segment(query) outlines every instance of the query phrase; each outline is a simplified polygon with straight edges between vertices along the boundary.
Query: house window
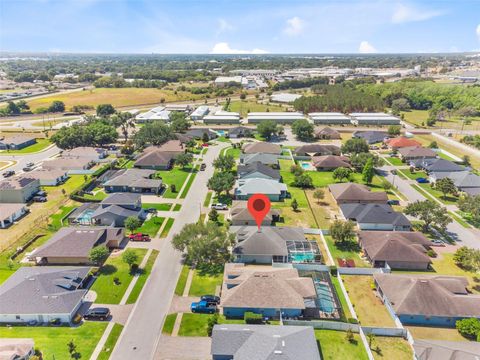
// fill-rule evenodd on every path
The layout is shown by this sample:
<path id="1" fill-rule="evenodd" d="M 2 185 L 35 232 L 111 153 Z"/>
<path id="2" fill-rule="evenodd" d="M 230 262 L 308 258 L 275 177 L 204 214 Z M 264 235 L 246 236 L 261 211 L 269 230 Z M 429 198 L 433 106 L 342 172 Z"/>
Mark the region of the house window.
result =
<path id="1" fill-rule="evenodd" d="M 18 320 L 19 320 L 22 318 L 18 315 L 17 314 L 15 318 Z"/>

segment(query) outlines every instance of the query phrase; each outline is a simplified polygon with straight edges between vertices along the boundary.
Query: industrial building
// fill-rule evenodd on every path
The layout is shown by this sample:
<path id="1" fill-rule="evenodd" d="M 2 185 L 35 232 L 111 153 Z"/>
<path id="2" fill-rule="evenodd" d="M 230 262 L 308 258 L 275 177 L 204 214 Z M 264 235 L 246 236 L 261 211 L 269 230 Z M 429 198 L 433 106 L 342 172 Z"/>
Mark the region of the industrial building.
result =
<path id="1" fill-rule="evenodd" d="M 397 117 L 389 114 L 383 113 L 352 113 L 348 115 L 350 115 L 352 124 L 357 125 L 371 125 L 375 126 L 388 125 L 400 125 L 400 119 Z"/>
<path id="2" fill-rule="evenodd" d="M 304 120 L 305 118 L 303 114 L 299 112 L 253 112 L 248 114 L 247 121 L 252 124 L 257 124 L 263 121 L 267 120 L 271 120 L 277 123 L 290 124 L 298 120 Z"/>
<path id="3" fill-rule="evenodd" d="M 236 112 L 232 112 L 224 111 L 220 110 L 212 114 L 204 116 L 203 119 L 204 124 L 239 124 L 240 122 L 240 114 Z"/>
<path id="4" fill-rule="evenodd" d="M 331 125 L 347 125 L 351 124 L 351 119 L 344 114 L 337 112 L 314 112 L 308 114 L 309 117 L 314 124 Z"/>

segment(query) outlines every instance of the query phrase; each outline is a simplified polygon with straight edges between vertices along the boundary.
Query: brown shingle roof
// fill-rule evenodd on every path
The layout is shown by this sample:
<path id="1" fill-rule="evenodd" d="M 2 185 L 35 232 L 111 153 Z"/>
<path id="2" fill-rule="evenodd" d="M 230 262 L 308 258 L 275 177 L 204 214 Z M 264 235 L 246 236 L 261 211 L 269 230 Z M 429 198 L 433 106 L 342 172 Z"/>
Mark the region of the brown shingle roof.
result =
<path id="1" fill-rule="evenodd" d="M 419 146 L 410 146 L 412 147 L 407 147 L 401 148 L 397 151 L 404 157 L 436 157 L 436 152 L 428 148 L 426 148 Z"/>
<path id="2" fill-rule="evenodd" d="M 398 315 L 415 315 L 430 316 L 453 317 L 480 317 L 480 295 L 469 295 L 466 289 L 468 285 L 468 280 L 464 277 L 424 275 L 403 275 L 381 274 L 374 274 L 374 278 L 378 284 L 383 294 L 387 297 L 393 308 Z"/>
<path id="3" fill-rule="evenodd" d="M 243 152 L 246 154 L 258 153 L 273 154 L 278 154 L 278 155 L 282 153 L 281 147 L 279 145 L 265 142 L 256 142 L 252 143 L 244 144 L 243 148 Z"/>
<path id="4" fill-rule="evenodd" d="M 330 168 L 332 169 L 340 167 L 351 167 L 349 158 L 344 156 L 327 155 L 325 156 L 314 156 L 312 159 L 312 164 L 317 168 Z"/>
<path id="5" fill-rule="evenodd" d="M 340 183 L 338 184 L 333 184 L 329 185 L 329 189 L 336 201 L 349 202 L 357 202 L 361 201 L 365 202 L 374 201 L 387 201 L 388 199 L 386 192 L 371 192 L 367 186 L 362 184 L 350 183 Z"/>
<path id="6" fill-rule="evenodd" d="M 329 127 L 325 127 L 321 128 L 317 127 L 314 131 L 314 135 L 319 138 L 337 139 L 341 139 L 341 137 L 340 133 L 336 130 Z"/>
<path id="7" fill-rule="evenodd" d="M 297 156 L 311 155 L 315 155 L 317 154 L 321 156 L 324 155 L 340 155 L 341 151 L 339 147 L 335 145 L 327 144 L 308 144 L 296 148 L 294 152 Z"/>
<path id="8" fill-rule="evenodd" d="M 247 201 L 233 201 L 229 214 L 230 218 L 234 221 L 250 221 L 254 220 L 247 207 Z M 263 222 L 264 224 L 266 223 L 270 224 L 272 221 L 272 216 L 278 216 L 282 213 L 280 209 L 271 209 L 266 215 Z"/>

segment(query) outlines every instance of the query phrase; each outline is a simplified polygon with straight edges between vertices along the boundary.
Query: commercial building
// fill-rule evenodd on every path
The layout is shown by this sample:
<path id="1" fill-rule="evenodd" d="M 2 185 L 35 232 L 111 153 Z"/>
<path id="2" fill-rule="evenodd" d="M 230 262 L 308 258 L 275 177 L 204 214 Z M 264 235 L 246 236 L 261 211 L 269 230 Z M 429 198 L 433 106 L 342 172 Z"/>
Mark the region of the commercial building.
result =
<path id="1" fill-rule="evenodd" d="M 202 105 L 195 109 L 190 115 L 190 119 L 194 121 L 202 120 L 209 112 L 209 108 L 208 106 L 204 106 Z"/>
<path id="2" fill-rule="evenodd" d="M 203 117 L 203 122 L 206 124 L 236 124 L 240 123 L 240 114 L 236 112 L 220 111 L 218 111 L 213 114 L 208 115 Z"/>
<path id="3" fill-rule="evenodd" d="M 299 94 L 283 93 L 277 93 L 270 96 L 272 102 L 285 103 L 291 103 L 295 101 L 297 99 L 303 96 Z"/>
<path id="4" fill-rule="evenodd" d="M 19 150 L 27 147 L 36 143 L 37 142 L 36 138 L 35 138 L 31 136 L 21 134 L 19 135 L 18 135 L 7 137 L 1 140 L 0 141 L 0 150 Z"/>
<path id="5" fill-rule="evenodd" d="M 342 113 L 336 112 L 313 112 L 308 114 L 308 116 L 314 124 L 329 125 L 351 125 L 351 118 Z"/>
<path id="6" fill-rule="evenodd" d="M 25 203 L 29 201 L 40 189 L 40 184 L 39 180 L 31 177 L 25 176 L 20 176 L 15 178 L 10 178 L 0 181 L 0 203 Z"/>
<path id="7" fill-rule="evenodd" d="M 352 124 L 357 125 L 377 126 L 388 125 L 399 125 L 402 123 L 398 117 L 389 114 L 383 113 L 350 113 L 349 115 L 351 118 Z"/>
<path id="8" fill-rule="evenodd" d="M 291 124 L 298 120 L 304 120 L 306 119 L 302 113 L 298 112 L 250 112 L 247 117 L 247 122 L 250 124 L 257 124 L 261 122 L 266 120 L 270 120 L 282 124 Z"/>

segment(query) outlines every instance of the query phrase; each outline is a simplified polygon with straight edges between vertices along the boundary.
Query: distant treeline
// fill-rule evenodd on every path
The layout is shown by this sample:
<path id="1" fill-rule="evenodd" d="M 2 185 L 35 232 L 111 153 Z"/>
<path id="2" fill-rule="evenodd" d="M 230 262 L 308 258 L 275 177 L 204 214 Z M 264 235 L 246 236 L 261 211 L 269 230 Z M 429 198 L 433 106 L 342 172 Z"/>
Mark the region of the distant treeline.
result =
<path id="1" fill-rule="evenodd" d="M 346 85 L 325 85 L 321 96 L 304 96 L 294 101 L 294 108 L 298 111 L 302 111 L 303 113 L 316 112 L 341 112 L 345 113 L 354 112 L 364 112 L 383 111 L 385 106 L 383 100 L 378 96 L 366 94 L 361 91 Z M 318 87 L 316 91 L 320 91 Z"/>
<path id="2" fill-rule="evenodd" d="M 272 90 L 276 91 L 290 89 L 296 89 L 305 88 L 320 84 L 328 84 L 329 82 L 329 78 L 327 77 L 317 77 L 313 78 L 309 78 L 300 80 L 293 80 L 276 83 L 272 88 Z"/>

